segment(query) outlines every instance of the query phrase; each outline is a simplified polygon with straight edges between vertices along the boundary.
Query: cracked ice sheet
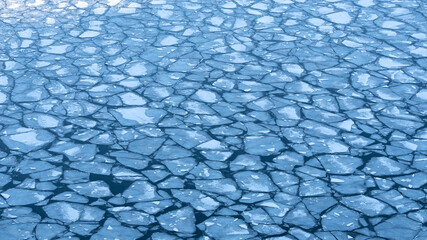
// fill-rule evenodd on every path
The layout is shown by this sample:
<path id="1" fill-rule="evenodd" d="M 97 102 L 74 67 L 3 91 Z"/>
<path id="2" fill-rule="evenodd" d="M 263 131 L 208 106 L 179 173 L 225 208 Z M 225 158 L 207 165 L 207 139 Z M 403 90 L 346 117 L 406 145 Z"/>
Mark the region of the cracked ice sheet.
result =
<path id="1" fill-rule="evenodd" d="M 335 0 L 275 0 L 257 1 L 235 0 L 214 1 L 166 0 L 134 1 L 129 0 L 27 1 L 0 1 L 0 130 L 0 235 L 6 239 L 301 239 L 407 239 L 426 239 L 425 187 L 427 180 L 426 76 L 427 38 L 425 8 L 421 1 Z"/>

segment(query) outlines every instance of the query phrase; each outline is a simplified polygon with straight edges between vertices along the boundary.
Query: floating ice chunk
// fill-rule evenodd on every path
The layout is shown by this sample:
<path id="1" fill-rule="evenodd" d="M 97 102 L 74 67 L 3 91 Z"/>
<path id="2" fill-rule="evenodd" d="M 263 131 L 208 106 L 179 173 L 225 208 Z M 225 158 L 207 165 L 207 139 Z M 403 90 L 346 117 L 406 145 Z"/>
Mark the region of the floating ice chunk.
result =
<path id="1" fill-rule="evenodd" d="M 93 181 L 93 182 L 74 184 L 72 184 L 68 186 L 69 188 L 82 195 L 89 196 L 87 197 L 99 198 L 111 196 L 112 194 L 110 190 L 108 185 L 103 181 Z"/>
<path id="2" fill-rule="evenodd" d="M 202 224 L 198 225 L 199 228 L 204 231 L 210 236 L 215 239 L 249 239 L 255 235 L 252 230 L 250 230 L 246 223 L 242 220 L 237 218 L 225 216 L 214 216 L 204 221 Z"/>
<path id="3" fill-rule="evenodd" d="M 399 68 L 403 67 L 408 66 L 408 64 L 401 62 L 398 61 L 391 58 L 385 57 L 381 57 L 378 62 L 380 66 L 387 68 Z"/>
<path id="4" fill-rule="evenodd" d="M 400 174 L 408 167 L 403 164 L 389 158 L 385 157 L 374 157 L 367 163 L 364 169 L 364 171 L 375 176 L 379 176 L 396 175 Z"/>
<path id="5" fill-rule="evenodd" d="M 226 145 L 217 140 L 211 139 L 213 140 L 210 140 L 197 146 L 197 149 L 206 150 L 227 150 L 227 149 Z"/>
<path id="6" fill-rule="evenodd" d="M 180 178 L 175 176 L 172 176 L 159 183 L 159 188 L 167 189 L 171 189 L 184 188 L 184 184 L 185 184 L 184 180 Z"/>
<path id="7" fill-rule="evenodd" d="M 304 70 L 300 65 L 296 64 L 283 64 L 282 67 L 287 70 L 287 71 L 296 75 L 299 76 L 304 72 Z"/>
<path id="8" fill-rule="evenodd" d="M 2 173 L 0 173 L 0 187 L 2 187 L 9 183 L 12 179 L 10 176 Z M 3 161 L 2 162 L 3 164 Z"/>
<path id="9" fill-rule="evenodd" d="M 311 196 L 316 196 L 323 195 L 329 192 L 330 191 L 329 188 L 325 182 L 317 179 L 313 181 L 311 181 L 303 182 L 300 187 L 300 192 L 299 190 L 300 196 L 306 196 L 304 197 Z"/>
<path id="10" fill-rule="evenodd" d="M 249 136 L 244 139 L 245 149 L 245 151 L 250 154 L 264 156 L 268 156 L 276 153 L 279 152 L 285 148 L 285 147 L 283 143 L 280 138 L 273 136 Z"/>
<path id="11" fill-rule="evenodd" d="M 261 160 L 259 156 L 256 156 L 244 154 L 245 155 L 241 155 L 237 156 L 235 160 L 233 160 L 230 164 L 230 169 L 231 171 L 242 170 L 259 170 L 263 168 L 264 164 Z"/>
<path id="12" fill-rule="evenodd" d="M 323 19 L 317 18 L 312 18 L 308 19 L 308 22 L 313 25 L 318 26 L 319 26 L 323 25 L 325 21 Z"/>
<path id="13" fill-rule="evenodd" d="M 108 64 L 114 66 L 119 66 L 127 62 L 128 60 L 120 56 L 115 58 L 114 58 L 108 61 Z"/>
<path id="14" fill-rule="evenodd" d="M 381 116 L 378 116 L 378 119 L 390 128 L 397 129 L 404 132 L 408 134 L 414 134 L 415 130 L 421 127 L 423 127 L 423 123 L 416 121 L 412 121 L 393 117 L 393 118 Z"/>
<path id="15" fill-rule="evenodd" d="M 32 34 L 33 34 L 33 30 L 31 29 L 25 29 L 27 30 L 20 31 L 18 32 L 18 36 L 22 38 L 31 38 Z"/>
<path id="16" fill-rule="evenodd" d="M 209 20 L 212 24 L 216 26 L 220 26 L 224 21 L 224 19 L 220 17 L 215 16 L 209 19 Z"/>
<path id="17" fill-rule="evenodd" d="M 114 6 L 120 3 L 122 0 L 108 0 L 107 3 L 108 6 Z"/>
<path id="18" fill-rule="evenodd" d="M 156 101 L 159 101 L 169 96 L 170 96 L 173 91 L 171 88 L 163 87 L 148 87 L 144 92 L 144 96 L 145 96 Z"/>
<path id="19" fill-rule="evenodd" d="M 18 164 L 17 169 L 21 174 L 31 174 L 47 170 L 52 169 L 55 167 L 55 166 L 45 161 L 44 161 L 24 160 Z"/>
<path id="20" fill-rule="evenodd" d="M 7 86 L 9 82 L 8 77 L 6 76 L 0 75 L 0 86 Z"/>
<path id="21" fill-rule="evenodd" d="M 352 118 L 358 119 L 365 120 L 373 119 L 374 118 L 374 114 L 371 109 L 367 108 L 360 108 L 360 109 L 349 111 L 347 113 L 348 116 Z"/>
<path id="22" fill-rule="evenodd" d="M 16 83 L 12 92 L 11 97 L 10 97 L 12 101 L 17 102 L 36 102 L 48 97 L 49 95 L 45 88 L 44 88 L 30 84 L 24 83 Z"/>
<path id="23" fill-rule="evenodd" d="M 255 60 L 255 58 L 245 53 L 239 52 L 232 52 L 234 53 L 229 53 L 218 55 L 214 55 L 214 58 L 219 61 L 226 62 L 235 63 L 236 64 L 242 63 L 246 63 Z"/>
<path id="24" fill-rule="evenodd" d="M 89 5 L 87 2 L 81 1 L 79 1 L 74 5 L 78 8 L 87 8 Z"/>
<path id="25" fill-rule="evenodd" d="M 324 215 L 320 216 L 322 217 L 322 225 L 324 230 L 327 231 L 350 231 L 359 227 L 359 221 L 358 223 L 359 217 L 360 215 L 356 212 L 342 206 L 339 205 L 332 209 Z"/>
<path id="26" fill-rule="evenodd" d="M 402 97 L 398 95 L 388 88 L 379 88 L 374 91 L 376 95 L 377 95 L 381 98 L 385 100 L 390 100 L 392 101 L 397 100 L 401 100 L 402 98 Z"/>
<path id="27" fill-rule="evenodd" d="M 155 169 L 157 170 L 145 170 L 141 172 L 151 181 L 154 182 L 158 182 L 169 176 L 171 174 L 168 171 L 159 169 Z"/>
<path id="28" fill-rule="evenodd" d="M 77 144 L 70 142 L 61 141 L 56 143 L 48 150 L 54 152 L 61 153 L 65 154 L 70 160 L 71 161 L 88 161 L 93 159 L 94 158 L 97 151 L 96 145 L 92 144 Z"/>
<path id="29" fill-rule="evenodd" d="M 288 84 L 287 85 L 286 87 L 289 92 L 300 93 L 308 94 L 312 94 L 317 92 L 320 93 L 324 92 L 324 89 L 318 88 L 315 87 L 305 82 L 301 81 L 293 81 Z"/>
<path id="30" fill-rule="evenodd" d="M 332 183 L 331 187 L 336 191 L 342 194 L 347 194 L 351 195 L 356 194 L 361 194 L 365 193 L 366 189 L 365 182 L 365 177 L 360 175 L 356 175 L 344 176 L 335 175 L 330 178 L 330 182 Z"/>
<path id="31" fill-rule="evenodd" d="M 256 20 L 258 24 L 259 23 L 266 24 L 270 24 L 274 22 L 274 17 L 270 16 L 265 16 L 261 17 Z"/>
<path id="32" fill-rule="evenodd" d="M 65 231 L 66 231 L 66 227 L 58 224 L 52 224 L 48 223 L 46 224 L 38 224 L 35 230 L 36 235 L 37 239 L 53 239 Z"/>
<path id="33" fill-rule="evenodd" d="M 123 226 L 116 220 L 114 218 L 110 218 L 105 221 L 105 222 L 102 228 L 99 229 L 99 231 L 92 235 L 90 239 L 95 240 L 115 239 L 126 240 L 131 240 L 140 239 L 143 235 L 141 232 L 135 229 Z"/>
<path id="34" fill-rule="evenodd" d="M 232 152 L 214 151 L 201 151 L 201 153 L 206 159 L 214 161 L 224 161 L 228 159 L 232 154 Z"/>
<path id="35" fill-rule="evenodd" d="M 94 223 L 84 223 L 76 222 L 78 223 L 73 223 L 69 225 L 70 232 L 72 232 L 80 235 L 87 236 L 93 234 L 92 231 L 97 228 L 99 227 L 99 225 Z"/>
<path id="36" fill-rule="evenodd" d="M 43 209 L 50 218 L 56 219 L 66 223 L 70 223 L 75 222 L 79 220 L 84 221 L 101 221 L 104 215 L 104 211 L 98 208 L 75 203 L 60 202 L 56 202 L 43 207 Z"/>
<path id="37" fill-rule="evenodd" d="M 271 171 L 271 176 L 274 183 L 279 187 L 283 189 L 285 189 L 290 186 L 295 185 L 299 183 L 299 179 L 295 176 L 282 171 L 273 171 L 272 173 Z"/>
<path id="38" fill-rule="evenodd" d="M 141 61 L 135 61 L 137 62 L 132 62 L 126 65 L 125 72 L 132 76 L 139 77 L 148 75 L 154 72 L 154 66 L 151 64 L 147 62 Z"/>
<path id="39" fill-rule="evenodd" d="M 410 51 L 411 53 L 422 56 L 423 57 L 427 57 L 427 48 L 419 47 L 420 48 L 416 48 Z"/>
<path id="40" fill-rule="evenodd" d="M 422 100 L 426 100 L 427 102 L 427 89 L 421 89 L 416 95 L 415 93 L 415 97 L 418 98 Z"/>
<path id="41" fill-rule="evenodd" d="M 350 174 L 354 172 L 358 167 L 362 165 L 362 160 L 359 158 L 343 155 L 323 155 L 318 157 L 317 157 L 327 172 L 331 174 Z"/>
<path id="42" fill-rule="evenodd" d="M 180 175 L 184 175 L 194 168 L 196 164 L 195 159 L 191 158 L 179 158 L 181 159 L 171 160 L 167 160 L 163 162 L 172 174 L 180 176 Z"/>
<path id="43" fill-rule="evenodd" d="M 233 28 L 235 29 L 242 28 L 247 26 L 247 24 L 245 20 L 241 18 L 237 18 L 234 23 Z"/>
<path id="44" fill-rule="evenodd" d="M 67 44 L 63 44 L 65 45 L 55 45 L 49 46 L 46 50 L 47 53 L 56 54 L 63 54 L 67 52 L 67 49 L 71 46 Z"/>
<path id="45" fill-rule="evenodd" d="M 94 8 L 93 10 L 94 14 L 99 15 L 101 15 L 105 13 L 107 9 L 108 8 L 102 7 L 98 7 L 100 8 Z"/>
<path id="46" fill-rule="evenodd" d="M 399 192 L 396 190 L 392 189 L 388 191 L 383 191 L 383 192 L 375 196 L 375 198 L 376 198 L 383 201 L 392 206 L 400 213 L 404 213 L 413 210 L 417 210 L 423 207 L 420 204 L 405 197 Z M 388 189 L 389 188 L 395 183 L 393 182 L 387 183 L 387 180 L 378 178 L 378 183 L 380 187 Z"/>
<path id="47" fill-rule="evenodd" d="M 176 159 L 188 157 L 192 155 L 192 152 L 181 147 L 177 146 L 167 146 L 163 145 L 157 152 L 155 155 L 155 158 L 158 159 Z"/>
<path id="48" fill-rule="evenodd" d="M 159 200 L 162 198 L 157 194 L 156 189 L 156 187 L 148 182 L 146 181 L 136 181 L 123 192 L 123 197 L 127 198 L 129 202 L 135 202 L 146 201 Z"/>
<path id="49" fill-rule="evenodd" d="M 210 137 L 206 134 L 200 131 L 189 130 L 181 129 L 168 129 L 165 131 L 168 135 L 169 133 L 170 138 L 182 146 L 188 149 L 192 148 L 200 144 L 209 140 L 210 140 Z"/>
<path id="50" fill-rule="evenodd" d="M 0 236 L 2 236 L 2 239 L 8 240 L 27 239 L 34 239 L 34 230 L 36 226 L 38 220 L 37 218 L 36 222 L 34 218 L 28 220 L 23 220 L 24 223 L 19 223 L 21 218 L 17 218 L 13 223 L 7 220 L 10 220 L 8 219 L 4 219 L 0 224 Z M 17 216 L 13 216 L 14 219 Z M 23 217 L 23 219 L 27 218 Z"/>
<path id="51" fill-rule="evenodd" d="M 160 45 L 165 46 L 169 46 L 177 44 L 179 41 L 179 39 L 175 37 L 170 35 L 165 37 L 161 40 L 160 41 Z"/>
<path id="52" fill-rule="evenodd" d="M 85 197 L 80 195 L 74 192 L 68 191 L 67 191 L 56 195 L 55 196 L 51 198 L 51 200 L 60 201 L 72 202 L 79 203 L 87 203 L 90 201 Z"/>
<path id="53" fill-rule="evenodd" d="M 136 8 L 132 7 L 126 7 L 124 8 L 120 8 L 118 11 L 118 13 L 125 14 L 132 14 L 136 12 Z"/>
<path id="54" fill-rule="evenodd" d="M 231 198 L 237 197 L 237 198 L 241 196 L 237 192 L 238 190 L 236 185 L 234 181 L 230 179 L 215 179 L 213 180 L 194 180 L 195 185 L 197 190 L 204 191 L 212 192 L 216 193 L 223 194 Z"/>
<path id="55" fill-rule="evenodd" d="M 6 199 L 6 200 L 8 204 L 12 206 L 27 205 L 34 204 L 42 201 L 52 194 L 51 192 L 39 191 L 32 190 L 26 189 L 13 188 L 5 191 L 0 194 Z"/>
<path id="56" fill-rule="evenodd" d="M 28 128 L 18 128 L 16 133 L 12 134 L 7 133 L 7 130 L 3 131 L 3 136 L 0 137 L 1 139 L 6 145 L 10 149 L 19 151 L 24 152 L 28 152 L 36 150 L 41 148 L 54 141 L 55 140 L 55 136 L 49 132 L 45 130 L 36 130 Z"/>
<path id="57" fill-rule="evenodd" d="M 281 154 L 273 159 L 274 163 L 272 165 L 281 170 L 291 170 L 297 165 L 303 165 L 304 161 L 304 159 L 302 156 L 295 152 L 290 151 L 286 151 Z"/>
<path id="58" fill-rule="evenodd" d="M 213 103 L 217 101 L 217 95 L 213 92 L 205 90 L 200 89 L 195 93 L 196 99 L 197 99 L 201 101 L 209 103 Z"/>
<path id="59" fill-rule="evenodd" d="M 155 152 L 158 148 L 160 148 L 162 144 L 165 140 L 164 138 L 143 138 L 145 139 L 141 139 L 133 141 L 129 144 L 128 149 L 133 152 L 139 153 L 145 155 L 150 155 Z"/>
<path id="60" fill-rule="evenodd" d="M 278 108 L 276 116 L 277 114 L 278 119 L 283 119 L 298 120 L 302 117 L 300 117 L 300 112 L 299 107 L 295 106 L 285 106 L 287 107 Z"/>
<path id="61" fill-rule="evenodd" d="M 256 192 L 271 192 L 276 190 L 276 188 L 270 178 L 266 175 L 262 173 L 260 173 L 249 171 L 245 171 L 237 173 L 234 176 L 239 187 L 245 190 Z"/>
<path id="62" fill-rule="evenodd" d="M 394 212 L 389 206 L 378 200 L 377 199 L 362 195 L 356 195 L 358 196 L 354 196 L 344 197 L 342 198 L 341 202 L 348 207 L 360 212 L 361 212 L 365 215 L 370 216 L 375 216 L 387 213 L 384 209 L 388 209 L 389 214 L 394 213 Z"/>
<path id="63" fill-rule="evenodd" d="M 39 128 L 53 128 L 57 127 L 62 124 L 62 120 L 54 116 L 48 114 L 38 113 L 31 113 L 23 116 L 24 124 L 30 127 Z"/>
<path id="64" fill-rule="evenodd" d="M 162 10 L 158 10 L 156 15 L 163 19 L 168 19 L 173 15 L 173 11 L 169 10 L 161 9 Z"/>
<path id="65" fill-rule="evenodd" d="M 185 202 L 191 204 L 196 210 L 201 211 L 211 211 L 215 210 L 220 206 L 219 202 L 216 201 L 212 198 L 204 194 L 199 191 L 191 189 L 184 189 L 180 190 L 172 190 L 172 192 L 173 196 L 183 202 Z"/>
<path id="66" fill-rule="evenodd" d="M 128 107 L 124 108 L 113 109 L 109 112 L 123 125 L 127 126 L 131 126 L 149 124 L 157 123 L 166 113 L 164 110 L 158 109 L 154 109 L 143 107 Z"/>
<path id="67" fill-rule="evenodd" d="M 405 236 L 405 238 L 410 239 L 417 239 L 421 240 L 423 237 L 418 238 L 414 237 L 419 233 L 422 228 L 420 222 L 415 221 L 408 218 L 404 215 L 396 214 L 396 215 L 382 222 L 374 227 L 375 231 L 377 232 L 378 236 L 385 238 L 385 239 L 398 240 L 402 238 L 401 236 Z"/>
<path id="68" fill-rule="evenodd" d="M 382 84 L 386 84 L 386 81 L 387 80 L 378 78 L 366 73 L 356 73 L 352 75 L 352 82 L 355 87 L 363 89 L 369 89 L 377 87 L 381 85 Z"/>
<path id="69" fill-rule="evenodd" d="M 343 11 L 341 12 L 332 13 L 325 16 L 331 21 L 338 24 L 348 24 L 350 23 L 352 19 L 350 15 L 346 12 Z"/>
<path id="70" fill-rule="evenodd" d="M 171 211 L 157 217 L 157 219 L 162 227 L 167 230 L 182 233 L 194 233 L 196 230 L 195 225 L 195 221 L 196 221 L 193 209 L 190 207 L 185 207 L 180 209 Z"/>
<path id="71" fill-rule="evenodd" d="M 248 211 L 244 211 L 242 214 L 246 221 L 255 225 L 262 224 L 272 224 L 274 223 L 270 216 L 261 208 L 255 208 L 255 209 Z"/>
<path id="72" fill-rule="evenodd" d="M 97 31 L 86 31 L 84 32 L 78 37 L 83 38 L 92 38 L 97 36 L 101 33 Z"/>
<path id="73" fill-rule="evenodd" d="M 369 7 L 375 5 L 374 0 L 360 0 L 356 3 L 359 5 L 365 7 Z"/>
<path id="74" fill-rule="evenodd" d="M 199 163 L 196 167 L 191 170 L 190 173 L 198 178 L 209 179 L 215 179 L 224 178 L 223 174 L 220 171 L 214 170 L 209 167 L 205 164 L 203 163 Z"/>
<path id="75" fill-rule="evenodd" d="M 388 20 L 390 21 L 385 21 L 382 23 L 382 27 L 384 28 L 391 29 L 397 29 L 401 28 L 404 23 L 398 21 Z"/>
<path id="76" fill-rule="evenodd" d="M 6 102 L 8 98 L 6 94 L 2 92 L 0 92 L 0 104 L 2 104 Z"/>
<path id="77" fill-rule="evenodd" d="M 223 96 L 226 100 L 228 102 L 235 103 L 233 102 L 242 103 L 248 103 L 253 101 L 261 97 L 263 93 L 259 92 L 249 93 L 243 93 L 235 92 L 237 93 L 231 92 L 227 92 L 223 94 Z"/>
<path id="78" fill-rule="evenodd" d="M 334 140 L 328 140 L 326 143 L 329 150 L 326 152 L 332 153 L 347 152 L 349 147 L 341 142 Z"/>
<path id="79" fill-rule="evenodd" d="M 220 7 L 230 9 L 236 8 L 237 5 L 233 2 L 229 1 L 228 1 Z"/>
<path id="80" fill-rule="evenodd" d="M 287 213 L 284 219 L 284 222 L 293 224 L 301 227 L 307 229 L 314 227 L 316 224 L 316 222 L 304 205 L 300 203 L 292 210 Z"/>
<path id="81" fill-rule="evenodd" d="M 121 211 L 117 214 L 118 216 L 118 220 L 126 224 L 135 225 L 141 225 L 145 226 L 155 222 L 155 220 L 154 216 L 152 216 L 146 213 L 137 211 Z"/>
<path id="82" fill-rule="evenodd" d="M 141 210 L 150 214 L 155 214 L 173 205 L 173 204 L 172 200 L 162 200 L 158 201 L 140 202 L 134 205 L 136 209 Z"/>
<path id="83" fill-rule="evenodd" d="M 125 105 L 144 105 L 146 104 L 146 100 L 140 96 L 134 93 L 130 92 L 127 92 L 119 95 L 122 101 Z"/>

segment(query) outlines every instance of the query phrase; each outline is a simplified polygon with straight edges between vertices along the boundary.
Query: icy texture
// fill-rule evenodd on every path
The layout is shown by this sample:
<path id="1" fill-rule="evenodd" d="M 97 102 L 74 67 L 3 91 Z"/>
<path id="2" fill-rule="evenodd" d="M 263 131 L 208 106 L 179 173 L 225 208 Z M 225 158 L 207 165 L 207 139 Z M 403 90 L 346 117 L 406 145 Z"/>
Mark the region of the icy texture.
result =
<path id="1" fill-rule="evenodd" d="M 412 0 L 120 0 L 0 0 L 0 239 L 78 239 L 107 240 L 148 239 L 152 240 L 185 239 L 211 240 L 380 239 L 427 239 L 426 185 L 427 181 L 427 38 L 426 1 Z"/>

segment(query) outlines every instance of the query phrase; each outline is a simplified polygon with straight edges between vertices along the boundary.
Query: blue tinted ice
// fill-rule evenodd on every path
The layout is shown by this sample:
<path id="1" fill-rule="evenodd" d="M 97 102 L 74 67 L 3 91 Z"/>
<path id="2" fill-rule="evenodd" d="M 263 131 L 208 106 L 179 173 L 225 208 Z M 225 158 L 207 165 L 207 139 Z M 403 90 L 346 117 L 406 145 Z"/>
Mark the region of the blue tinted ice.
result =
<path id="1" fill-rule="evenodd" d="M 97 239 L 110 240 L 143 239 L 160 240 L 177 239 L 230 240 L 256 239 L 277 240 L 313 239 L 427 239 L 426 185 L 427 181 L 427 26 L 425 1 L 405 0 L 148 0 L 141 1 L 123 0 L 2 0 L 0 4 L 0 240 L 43 239 Z"/>

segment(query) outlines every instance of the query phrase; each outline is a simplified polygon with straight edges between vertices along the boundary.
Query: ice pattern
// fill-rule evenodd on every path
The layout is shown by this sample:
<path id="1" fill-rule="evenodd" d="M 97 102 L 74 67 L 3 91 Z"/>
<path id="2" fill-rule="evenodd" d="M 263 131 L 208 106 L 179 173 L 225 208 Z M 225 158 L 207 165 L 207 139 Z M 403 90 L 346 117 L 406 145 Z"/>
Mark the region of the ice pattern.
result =
<path id="1" fill-rule="evenodd" d="M 26 0 L 0 0 L 0 240 L 38 239 L 147 240 L 191 239 L 198 240 L 256 240 L 427 239 L 426 185 L 427 181 L 427 3 L 421 0 Z"/>

